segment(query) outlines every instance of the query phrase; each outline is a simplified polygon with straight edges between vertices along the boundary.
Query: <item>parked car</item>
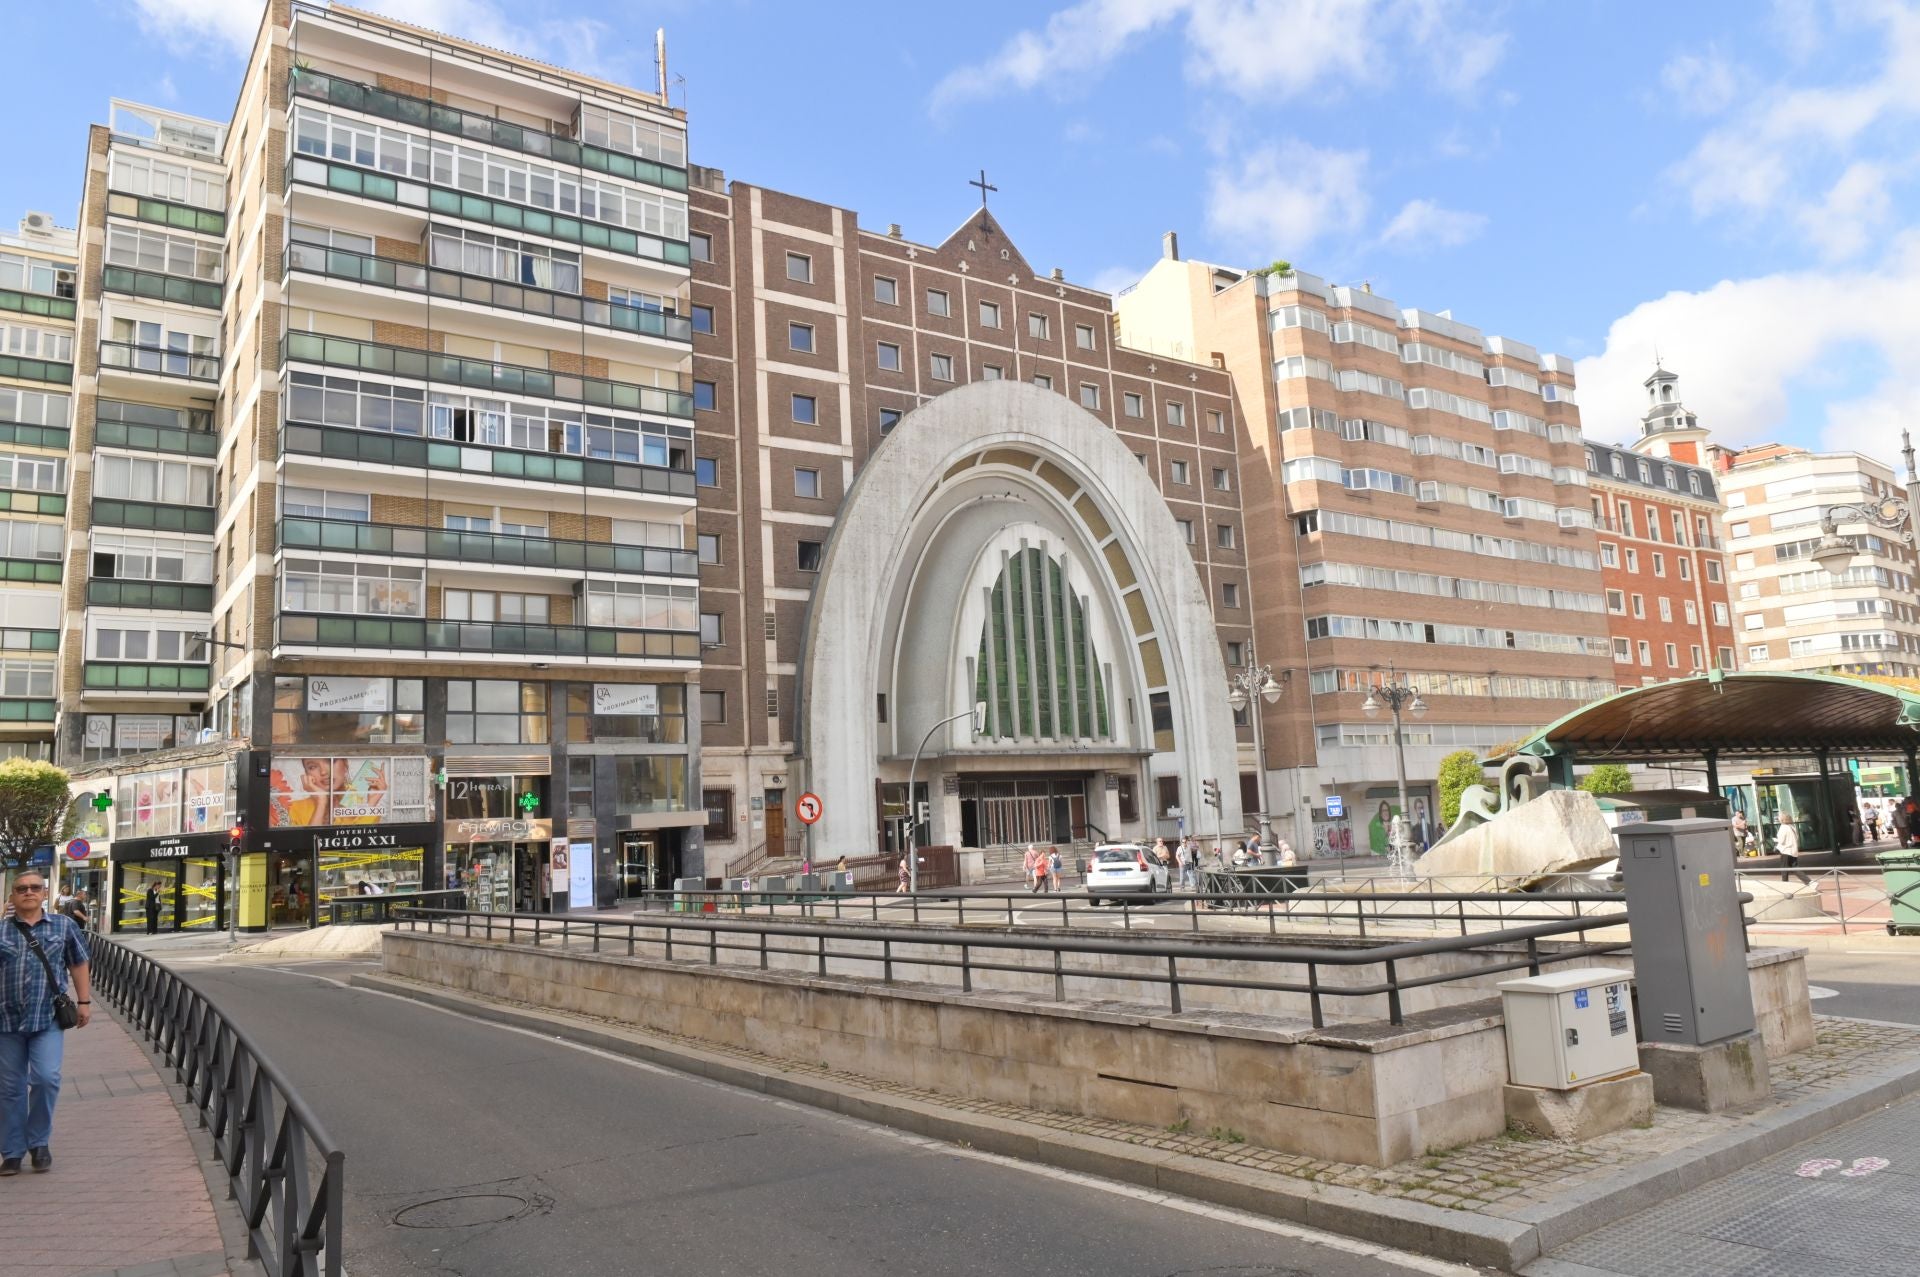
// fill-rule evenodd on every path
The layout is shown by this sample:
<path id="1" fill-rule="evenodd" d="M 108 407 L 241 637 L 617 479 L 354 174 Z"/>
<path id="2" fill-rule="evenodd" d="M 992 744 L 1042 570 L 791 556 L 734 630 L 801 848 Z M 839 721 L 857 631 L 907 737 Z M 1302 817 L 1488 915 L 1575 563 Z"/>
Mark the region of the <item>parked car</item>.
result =
<path id="1" fill-rule="evenodd" d="M 1167 865 L 1156 862 L 1145 847 L 1131 843 L 1098 844 L 1089 858 L 1085 884 L 1090 904 L 1097 905 L 1106 900 L 1129 895 L 1152 897 L 1170 891 L 1170 874 Z"/>

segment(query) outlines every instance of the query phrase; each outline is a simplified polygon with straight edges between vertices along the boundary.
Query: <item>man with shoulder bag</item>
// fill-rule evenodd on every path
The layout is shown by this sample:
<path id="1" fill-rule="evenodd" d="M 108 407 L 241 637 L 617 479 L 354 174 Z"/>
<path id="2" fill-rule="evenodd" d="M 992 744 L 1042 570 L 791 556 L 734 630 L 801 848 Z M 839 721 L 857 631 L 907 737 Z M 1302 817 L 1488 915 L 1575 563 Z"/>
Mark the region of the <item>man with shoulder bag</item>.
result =
<path id="1" fill-rule="evenodd" d="M 38 870 L 20 872 L 11 886 L 12 917 L 0 929 L 0 1177 L 17 1175 L 28 1158 L 35 1172 L 51 1171 L 50 1135 L 60 1081 L 64 1031 L 88 1025 L 91 1015 L 90 956 L 80 927 L 71 919 L 47 909 L 47 879 Z"/>

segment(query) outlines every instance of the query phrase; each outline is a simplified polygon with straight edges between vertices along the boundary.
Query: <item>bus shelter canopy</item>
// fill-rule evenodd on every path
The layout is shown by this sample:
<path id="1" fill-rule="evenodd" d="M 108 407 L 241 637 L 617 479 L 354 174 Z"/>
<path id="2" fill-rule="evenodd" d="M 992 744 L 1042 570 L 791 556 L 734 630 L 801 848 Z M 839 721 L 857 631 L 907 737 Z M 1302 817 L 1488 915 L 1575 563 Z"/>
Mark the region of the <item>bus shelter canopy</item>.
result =
<path id="1" fill-rule="evenodd" d="M 1710 756 L 1749 758 L 1820 753 L 1911 755 L 1920 744 L 1920 680 L 1812 674 L 1715 671 L 1709 674 L 1640 687 L 1589 703 L 1527 739 L 1497 751 L 1487 761 L 1495 763 L 1520 752 L 1546 758 L 1569 756 L 1584 762 L 1649 762 Z"/>

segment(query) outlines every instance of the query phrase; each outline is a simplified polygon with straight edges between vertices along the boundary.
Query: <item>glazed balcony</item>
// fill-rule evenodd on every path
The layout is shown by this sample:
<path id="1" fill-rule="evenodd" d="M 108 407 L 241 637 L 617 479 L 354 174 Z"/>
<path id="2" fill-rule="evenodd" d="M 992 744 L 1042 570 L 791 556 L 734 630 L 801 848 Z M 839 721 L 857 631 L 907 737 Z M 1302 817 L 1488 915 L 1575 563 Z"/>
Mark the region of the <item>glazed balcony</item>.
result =
<path id="1" fill-rule="evenodd" d="M 223 286 L 216 282 L 198 280 L 126 266 L 108 265 L 103 270 L 102 286 L 105 291 L 133 296 L 148 300 L 172 302 L 216 310 L 222 307 Z"/>
<path id="2" fill-rule="evenodd" d="M 287 550 L 359 553 L 486 567 L 508 567 L 570 572 L 667 576 L 697 579 L 700 572 L 696 554 L 686 550 L 622 545 L 501 533 L 437 529 L 285 515 L 281 520 L 280 545 Z"/>
<path id="3" fill-rule="evenodd" d="M 517 623 L 449 621 L 427 619 L 284 613 L 276 618 L 275 649 L 320 648 L 419 654 L 450 660 L 471 657 L 534 658 L 568 662 L 611 661 L 699 661 L 699 632 Z"/>
<path id="4" fill-rule="evenodd" d="M 211 535 L 215 530 L 218 516 L 215 508 L 114 498 L 95 498 L 92 503 L 92 525 L 96 527 L 114 527 Z"/>
<path id="5" fill-rule="evenodd" d="M 0 558 L 0 582 L 11 584 L 25 583 L 36 584 L 58 584 L 63 578 L 63 563 L 59 560 Z"/>
<path id="6" fill-rule="evenodd" d="M 685 392 L 554 371 L 298 331 L 287 334 L 283 344 L 283 362 L 303 362 L 369 373 L 403 377 L 509 396 L 525 396 L 580 402 L 591 406 L 692 419 L 692 397 Z"/>
<path id="7" fill-rule="evenodd" d="M 64 493 L 52 494 L 21 490 L 0 490 L 0 513 L 14 513 L 56 515 L 65 515 L 67 507 L 67 498 Z"/>
<path id="8" fill-rule="evenodd" d="M 53 319 L 74 320 L 77 314 L 77 301 L 73 296 L 47 295 L 19 289 L 6 288 L 0 290 L 0 310 Z"/>
<path id="9" fill-rule="evenodd" d="M 67 427 L 0 421 L 0 445 L 13 445 L 48 449 L 66 452 L 70 446 L 70 431 Z"/>
<path id="10" fill-rule="evenodd" d="M 288 457 L 307 456 L 364 465 L 392 466 L 454 472 L 472 477 L 576 486 L 644 496 L 694 499 L 697 492 L 693 471 L 607 460 L 342 427 L 288 421 L 281 429 L 281 452 Z"/>
<path id="11" fill-rule="evenodd" d="M 290 94 L 414 127 L 549 160 L 555 163 L 678 192 L 688 190 L 688 174 L 685 168 L 620 152 L 483 115 L 314 70 L 295 67 L 290 75 Z"/>
<path id="12" fill-rule="evenodd" d="M 15 727 L 28 725 L 53 724 L 57 716 L 57 702 L 50 698 L 41 698 L 6 696 L 0 698 L 0 727 Z"/>
<path id="13" fill-rule="evenodd" d="M 115 191 L 107 195 L 107 210 L 110 215 L 212 236 L 225 236 L 226 218 L 224 212 L 154 198 Z"/>
<path id="14" fill-rule="evenodd" d="M 73 379 L 73 365 L 69 362 L 64 362 L 12 355 L 0 355 L 0 377 L 37 381 L 66 386 L 71 386 Z"/>
<path id="15" fill-rule="evenodd" d="M 574 245 L 684 269 L 692 263 L 689 243 L 575 216 L 488 197 L 303 154 L 293 154 L 287 164 L 287 187 L 290 195 L 300 186 L 328 191 L 433 216 L 453 217 L 520 234 L 531 234 Z"/>
<path id="16" fill-rule="evenodd" d="M 95 439 L 98 445 L 119 447 L 179 456 L 214 457 L 218 450 L 218 437 L 209 430 L 205 431 L 103 419 L 96 422 Z"/>
<path id="17" fill-rule="evenodd" d="M 181 582 L 161 582 L 106 580 L 97 578 L 88 581 L 86 599 L 88 606 L 202 612 L 211 612 L 213 605 L 213 587 L 209 584 Z"/>
<path id="18" fill-rule="evenodd" d="M 87 660 L 83 666 L 83 689 L 90 693 L 157 693 L 178 696 L 199 696 L 207 692 L 211 685 L 210 667 L 205 664 L 185 664 Z"/>
<path id="19" fill-rule="evenodd" d="M 528 315 L 596 326 L 613 331 L 691 343 L 691 321 L 686 317 L 613 304 L 600 300 L 393 259 L 311 244 L 293 243 L 286 250 L 283 273 L 298 271 L 337 280 L 415 294 L 437 300 L 460 301 Z"/>
<path id="20" fill-rule="evenodd" d="M 218 356 L 197 355 L 167 348 L 137 345 L 118 341 L 103 340 L 99 343 L 100 365 L 103 374 L 114 370 L 214 385 L 219 381 L 220 363 Z"/>

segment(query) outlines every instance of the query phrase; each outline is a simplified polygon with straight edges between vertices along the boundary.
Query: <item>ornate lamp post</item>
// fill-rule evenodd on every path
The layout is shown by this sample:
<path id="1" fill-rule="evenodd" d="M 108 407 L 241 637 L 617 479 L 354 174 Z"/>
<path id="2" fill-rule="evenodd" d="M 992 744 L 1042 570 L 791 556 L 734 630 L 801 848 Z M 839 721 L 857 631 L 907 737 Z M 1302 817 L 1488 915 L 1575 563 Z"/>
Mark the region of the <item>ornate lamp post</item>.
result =
<path id="1" fill-rule="evenodd" d="M 1275 704 L 1284 691 L 1284 682 L 1290 681 L 1291 670 L 1283 671 L 1282 680 L 1275 680 L 1271 665 L 1249 666 L 1229 680 L 1228 704 L 1237 712 L 1252 706 L 1257 696 L 1268 704 Z M 1261 808 L 1261 832 L 1263 845 L 1273 840 L 1264 753 L 1262 718 L 1256 707 L 1249 715 L 1254 729 L 1257 779 Z"/>
<path id="2" fill-rule="evenodd" d="M 1412 858 L 1410 841 L 1411 819 L 1407 790 L 1403 727 L 1403 712 L 1415 718 L 1424 717 L 1427 707 L 1416 691 L 1389 667 L 1387 680 L 1371 689 L 1361 709 L 1370 718 L 1377 718 L 1384 704 L 1392 713 L 1397 762 L 1400 811 L 1399 836 L 1390 846 L 1390 869 L 1395 876 L 1406 876 L 1411 872 Z"/>
<path id="3" fill-rule="evenodd" d="M 1857 551 L 1853 543 L 1838 535 L 1838 526 L 1843 522 L 1857 522 L 1886 531 L 1902 542 L 1913 544 L 1913 534 L 1909 527 L 1910 508 L 1907 502 L 1889 496 L 1873 502 L 1839 504 L 1825 507 L 1821 514 L 1822 536 L 1809 557 L 1832 574 L 1843 575 Z"/>

